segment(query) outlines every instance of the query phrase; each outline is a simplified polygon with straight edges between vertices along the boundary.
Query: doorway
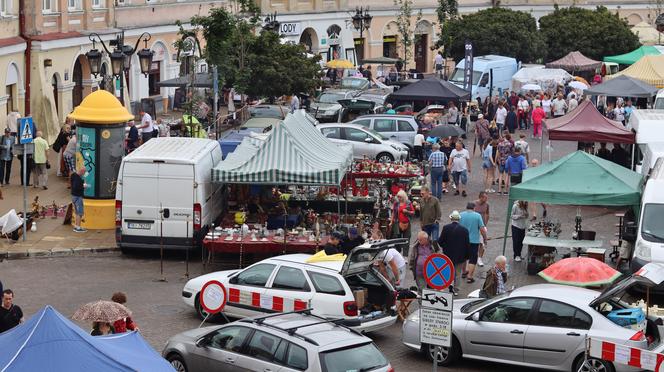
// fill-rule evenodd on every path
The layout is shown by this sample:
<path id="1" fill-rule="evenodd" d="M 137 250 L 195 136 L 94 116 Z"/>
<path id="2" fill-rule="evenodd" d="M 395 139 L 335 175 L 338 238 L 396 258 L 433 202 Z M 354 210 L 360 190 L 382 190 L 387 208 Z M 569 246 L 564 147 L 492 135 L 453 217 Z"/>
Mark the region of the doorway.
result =
<path id="1" fill-rule="evenodd" d="M 428 41 L 428 34 L 419 34 L 414 36 L 416 37 L 415 43 L 414 58 L 416 66 L 416 70 L 422 73 L 426 72 L 427 67 L 428 53 L 427 54 L 428 48 L 427 49 Z"/>
<path id="2" fill-rule="evenodd" d="M 51 85 L 52 83 L 53 94 L 56 111 L 57 112 L 59 118 L 59 105 L 58 86 L 58 80 L 56 75 L 55 74 L 52 76 Z"/>
<path id="3" fill-rule="evenodd" d="M 389 36 L 384 36 L 383 39 L 383 55 L 384 57 L 393 58 L 398 58 L 396 37 L 395 35 L 391 35 Z"/>
<path id="4" fill-rule="evenodd" d="M 159 95 L 161 94 L 160 87 L 156 85 L 160 82 L 161 72 L 161 62 L 152 62 L 148 75 L 149 93 L 148 91 L 149 96 Z"/>
<path id="5" fill-rule="evenodd" d="M 83 97 L 83 75 L 81 63 L 80 58 L 75 61 L 72 76 L 72 80 L 74 84 L 72 95 L 72 107 L 78 107 L 82 101 Z"/>

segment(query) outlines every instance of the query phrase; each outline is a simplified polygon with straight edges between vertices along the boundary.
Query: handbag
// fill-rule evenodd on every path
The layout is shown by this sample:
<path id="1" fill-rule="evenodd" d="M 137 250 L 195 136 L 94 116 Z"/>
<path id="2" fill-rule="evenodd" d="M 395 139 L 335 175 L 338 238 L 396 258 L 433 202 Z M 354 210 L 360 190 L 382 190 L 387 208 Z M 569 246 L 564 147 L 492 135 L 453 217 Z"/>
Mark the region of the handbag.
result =
<path id="1" fill-rule="evenodd" d="M 49 161 L 47 161 L 46 164 L 46 169 L 50 169 L 51 167 L 51 165 Z"/>

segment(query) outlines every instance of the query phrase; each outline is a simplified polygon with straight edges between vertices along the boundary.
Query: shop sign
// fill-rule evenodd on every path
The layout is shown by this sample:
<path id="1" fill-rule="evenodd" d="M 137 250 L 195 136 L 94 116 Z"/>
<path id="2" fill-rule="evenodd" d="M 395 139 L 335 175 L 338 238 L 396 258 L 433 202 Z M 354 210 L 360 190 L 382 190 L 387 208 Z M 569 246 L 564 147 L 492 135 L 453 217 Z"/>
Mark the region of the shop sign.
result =
<path id="1" fill-rule="evenodd" d="M 301 33 L 301 23 L 297 22 L 285 22 L 280 24 L 280 33 L 281 35 L 290 36 L 299 36 Z"/>

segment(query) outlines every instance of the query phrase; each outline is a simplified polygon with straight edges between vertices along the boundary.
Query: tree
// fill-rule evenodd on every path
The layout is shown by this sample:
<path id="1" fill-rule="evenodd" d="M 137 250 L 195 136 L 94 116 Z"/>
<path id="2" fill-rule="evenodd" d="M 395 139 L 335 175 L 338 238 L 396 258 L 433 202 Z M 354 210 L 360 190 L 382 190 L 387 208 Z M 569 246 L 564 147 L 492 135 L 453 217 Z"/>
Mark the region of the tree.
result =
<path id="1" fill-rule="evenodd" d="M 638 38 L 629 28 L 627 21 L 612 13 L 605 7 L 599 6 L 594 10 L 584 9 L 576 7 L 562 8 L 555 7 L 554 12 L 540 18 L 540 30 L 547 45 L 547 51 L 546 60 L 549 61 L 558 59 L 573 51 L 579 51 L 590 58 L 600 60 L 605 56 L 623 54 L 638 48 L 640 44 Z"/>
<path id="2" fill-rule="evenodd" d="M 413 49 L 412 47 L 416 40 L 417 35 L 414 35 L 414 31 L 411 27 L 412 23 L 413 10 L 412 6 L 413 2 L 412 0 L 394 0 L 394 5 L 398 6 L 399 8 L 395 22 L 397 25 L 397 29 L 399 36 L 399 43 L 403 50 L 403 65 L 407 66 L 413 54 Z M 416 25 L 422 18 L 422 13 L 420 9 L 415 20 Z"/>
<path id="3" fill-rule="evenodd" d="M 448 21 L 442 28 L 439 44 L 444 46 L 447 55 L 458 61 L 464 57 L 464 46 L 466 40 L 472 41 L 475 55 L 495 54 L 513 57 L 522 62 L 535 62 L 542 57 L 544 48 L 543 40 L 538 32 L 535 18 L 529 13 L 498 7 L 486 9 Z"/>
<path id="4" fill-rule="evenodd" d="M 440 35 L 444 35 L 446 31 L 449 26 L 448 23 L 449 21 L 458 17 L 458 4 L 457 0 L 438 0 L 438 6 L 436 10 L 437 15 L 438 23 L 440 27 Z M 449 54 L 447 50 L 445 50 L 445 55 L 449 57 Z"/>
<path id="5" fill-rule="evenodd" d="M 218 66 L 220 76 L 227 85 L 232 85 L 237 92 L 258 97 L 273 97 L 302 92 L 309 92 L 319 84 L 320 70 L 318 63 L 320 57 L 308 58 L 302 45 L 282 44 L 278 34 L 268 31 L 255 32 L 259 27 L 258 9 L 249 2 L 244 6 L 238 6 L 238 12 L 233 13 L 223 8 L 213 8 L 208 16 L 193 17 L 192 22 L 193 26 L 200 26 L 207 43 L 204 54 L 209 63 Z"/>

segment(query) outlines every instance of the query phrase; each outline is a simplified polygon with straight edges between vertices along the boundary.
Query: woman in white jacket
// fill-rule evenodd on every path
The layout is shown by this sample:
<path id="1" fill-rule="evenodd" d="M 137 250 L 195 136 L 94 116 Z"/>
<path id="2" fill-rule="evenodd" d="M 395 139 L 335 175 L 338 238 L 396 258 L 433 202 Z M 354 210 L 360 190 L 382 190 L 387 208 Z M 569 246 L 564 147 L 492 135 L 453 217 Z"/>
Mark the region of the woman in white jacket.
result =
<path id="1" fill-rule="evenodd" d="M 512 244 L 513 245 L 514 259 L 517 263 L 522 260 L 521 253 L 523 246 L 523 241 L 525 237 L 526 226 L 529 214 L 528 211 L 528 201 L 515 201 L 512 209 L 511 218 Z"/>

